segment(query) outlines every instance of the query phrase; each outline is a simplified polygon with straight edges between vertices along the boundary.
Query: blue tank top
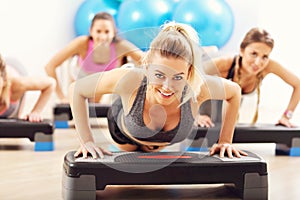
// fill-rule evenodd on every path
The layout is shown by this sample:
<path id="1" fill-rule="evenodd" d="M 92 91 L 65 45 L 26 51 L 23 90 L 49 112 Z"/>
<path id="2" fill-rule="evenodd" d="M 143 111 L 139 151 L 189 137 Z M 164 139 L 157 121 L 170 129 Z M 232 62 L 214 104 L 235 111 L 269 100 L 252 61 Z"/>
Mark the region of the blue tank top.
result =
<path id="1" fill-rule="evenodd" d="M 173 129 L 168 131 L 160 130 L 154 130 L 150 129 L 144 124 L 143 115 L 144 101 L 145 101 L 147 86 L 147 81 L 146 76 L 142 81 L 141 85 L 138 90 L 137 94 L 132 107 L 129 112 L 124 118 L 124 123 L 127 129 L 132 136 L 137 139 L 142 141 L 157 142 L 162 142 L 177 143 L 184 140 L 193 130 L 194 118 L 192 114 L 190 100 L 181 105 L 180 117 L 180 121 L 178 125 Z M 119 112 L 117 121 L 119 127 L 123 132 L 121 122 L 123 113 L 123 109 L 121 107 L 121 112 Z M 183 92 L 181 102 L 187 90 L 187 85 Z M 119 98 L 117 103 L 121 103 Z"/>

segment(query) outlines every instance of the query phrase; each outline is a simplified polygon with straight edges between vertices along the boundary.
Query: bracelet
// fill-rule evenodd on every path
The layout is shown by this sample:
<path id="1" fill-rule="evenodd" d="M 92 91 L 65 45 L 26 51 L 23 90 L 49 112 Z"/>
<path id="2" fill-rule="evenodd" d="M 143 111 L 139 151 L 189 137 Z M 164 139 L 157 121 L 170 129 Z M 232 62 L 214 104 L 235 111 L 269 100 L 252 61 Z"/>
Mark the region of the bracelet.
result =
<path id="1" fill-rule="evenodd" d="M 293 115 L 293 112 L 289 110 L 287 110 L 284 112 L 284 116 L 289 119 L 291 119 Z"/>

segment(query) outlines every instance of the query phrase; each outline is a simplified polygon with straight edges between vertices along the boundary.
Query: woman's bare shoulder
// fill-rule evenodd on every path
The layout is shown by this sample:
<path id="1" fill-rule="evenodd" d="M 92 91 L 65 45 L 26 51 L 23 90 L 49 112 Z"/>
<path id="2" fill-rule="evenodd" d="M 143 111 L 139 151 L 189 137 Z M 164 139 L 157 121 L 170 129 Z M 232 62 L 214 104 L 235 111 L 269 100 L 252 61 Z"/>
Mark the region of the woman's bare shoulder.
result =
<path id="1" fill-rule="evenodd" d="M 123 74 L 119 80 L 118 81 L 119 88 L 120 88 L 124 91 L 132 90 L 137 87 L 141 84 L 141 82 L 145 76 L 144 70 L 139 68 L 119 68 L 115 70 L 119 72 L 117 73 L 121 73 Z M 120 92 L 122 92 L 121 90 Z"/>
<path id="2" fill-rule="evenodd" d="M 121 39 L 123 40 L 120 40 L 115 43 L 116 49 L 116 51 L 123 54 L 127 54 L 131 52 L 129 51 L 139 50 L 139 48 L 135 45 L 129 41 L 127 40 Z"/>
<path id="3" fill-rule="evenodd" d="M 218 57 L 214 59 L 214 63 L 215 63 L 218 69 L 222 71 L 223 70 L 228 71 L 234 60 L 234 57 L 230 56 L 225 56 L 221 57 Z"/>

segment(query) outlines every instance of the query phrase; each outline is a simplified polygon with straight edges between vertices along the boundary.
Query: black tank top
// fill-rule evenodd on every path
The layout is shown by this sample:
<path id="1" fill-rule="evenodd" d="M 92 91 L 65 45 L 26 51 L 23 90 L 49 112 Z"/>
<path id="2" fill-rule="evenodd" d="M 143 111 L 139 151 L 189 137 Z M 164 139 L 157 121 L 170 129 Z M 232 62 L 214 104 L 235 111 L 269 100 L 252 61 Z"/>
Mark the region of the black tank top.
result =
<path id="1" fill-rule="evenodd" d="M 192 132 L 194 120 L 191 109 L 191 105 L 190 101 L 185 102 L 181 107 L 181 112 L 180 121 L 177 126 L 173 129 L 168 131 L 160 130 L 154 130 L 150 129 L 144 124 L 143 115 L 143 111 L 146 94 L 147 86 L 147 80 L 145 76 L 139 88 L 135 99 L 132 107 L 129 112 L 124 118 L 124 123 L 127 129 L 131 135 L 137 139 L 142 141 L 159 142 L 165 142 L 176 143 L 182 141 Z M 118 126 L 122 129 L 121 123 L 122 117 L 119 115 L 123 115 L 123 112 L 120 112 L 117 120 L 118 122 Z M 183 98 L 186 92 L 187 87 L 185 87 L 182 97 Z"/>
<path id="2" fill-rule="evenodd" d="M 227 75 L 226 79 L 231 80 L 233 80 L 234 76 L 235 68 L 236 64 L 236 60 L 237 56 L 235 56 L 232 63 Z"/>

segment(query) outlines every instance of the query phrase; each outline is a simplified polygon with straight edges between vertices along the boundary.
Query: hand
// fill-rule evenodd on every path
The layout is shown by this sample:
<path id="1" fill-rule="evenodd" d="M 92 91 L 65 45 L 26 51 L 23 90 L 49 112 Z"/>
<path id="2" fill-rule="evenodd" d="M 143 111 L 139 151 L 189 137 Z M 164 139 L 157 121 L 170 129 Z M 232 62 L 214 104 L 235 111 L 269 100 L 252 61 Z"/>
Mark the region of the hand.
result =
<path id="1" fill-rule="evenodd" d="M 213 127 L 215 126 L 210 117 L 206 115 L 199 115 L 199 113 L 196 117 L 195 121 L 195 125 L 197 126 L 209 128 L 209 127 Z"/>
<path id="2" fill-rule="evenodd" d="M 231 158 L 233 158 L 232 152 L 236 157 L 240 158 L 242 154 L 244 156 L 245 156 L 249 155 L 247 153 L 237 149 L 231 144 L 227 143 L 223 143 L 225 144 L 214 144 L 210 149 L 210 154 L 211 156 L 219 152 L 220 157 L 223 158 L 226 151 L 228 157 Z"/>
<path id="3" fill-rule="evenodd" d="M 281 118 L 276 125 L 282 125 L 290 128 L 297 127 L 289 121 L 290 120 L 285 117 L 281 117 Z"/>
<path id="4" fill-rule="evenodd" d="M 43 118 L 39 113 L 33 112 L 32 113 L 25 115 L 23 119 L 27 120 L 31 122 L 39 122 L 43 121 Z"/>
<path id="5" fill-rule="evenodd" d="M 101 148 L 96 146 L 94 142 L 87 142 L 81 145 L 81 146 L 74 155 L 74 157 L 78 157 L 81 153 L 83 157 L 83 158 L 87 158 L 87 154 L 90 153 L 94 159 L 98 158 L 98 155 L 100 158 L 104 158 L 104 154 L 108 155 L 112 155 L 112 153 Z"/>

